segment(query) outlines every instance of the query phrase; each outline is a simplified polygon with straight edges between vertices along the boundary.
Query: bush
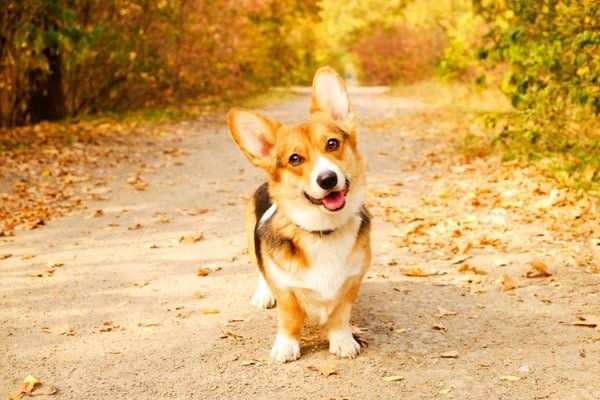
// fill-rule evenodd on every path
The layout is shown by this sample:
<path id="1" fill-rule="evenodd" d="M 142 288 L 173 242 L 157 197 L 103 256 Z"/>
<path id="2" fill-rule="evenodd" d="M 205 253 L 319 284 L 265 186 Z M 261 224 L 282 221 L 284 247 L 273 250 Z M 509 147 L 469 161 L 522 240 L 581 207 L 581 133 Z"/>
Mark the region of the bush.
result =
<path id="1" fill-rule="evenodd" d="M 404 26 L 399 26 L 389 30 L 380 30 L 359 40 L 353 48 L 360 74 L 361 81 L 367 84 L 389 84 L 398 82 L 409 83 L 419 81 L 432 75 L 439 61 L 443 47 L 441 31 L 431 28 L 423 28 L 417 29 Z"/>
<path id="2" fill-rule="evenodd" d="M 316 41 L 311 29 L 318 18 L 317 1 L 246 0 L 242 2 L 231 0 L 119 0 L 104 2 L 97 0 L 6 0 L 0 12 L 0 126 L 18 125 L 101 111 L 112 111 L 181 101 L 203 95 L 223 96 L 251 92 L 272 85 L 293 81 L 307 82 L 316 68 L 316 62 L 311 56 Z"/>

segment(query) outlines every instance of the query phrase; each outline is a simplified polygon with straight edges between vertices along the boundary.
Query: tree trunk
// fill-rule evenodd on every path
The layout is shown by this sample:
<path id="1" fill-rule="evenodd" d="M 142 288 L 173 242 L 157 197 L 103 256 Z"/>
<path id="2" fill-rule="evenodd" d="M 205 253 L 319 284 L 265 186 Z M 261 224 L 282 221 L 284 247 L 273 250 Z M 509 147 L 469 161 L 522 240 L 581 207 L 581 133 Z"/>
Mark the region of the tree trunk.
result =
<path id="1" fill-rule="evenodd" d="M 31 89 L 28 101 L 28 107 L 30 123 L 35 123 L 44 120 L 58 120 L 65 116 L 65 103 L 62 85 L 61 57 L 57 47 L 47 47 L 42 52 L 48 61 L 49 69 L 49 73 L 44 72 L 42 69 L 38 68 L 32 70 L 28 73 L 28 77 Z"/>

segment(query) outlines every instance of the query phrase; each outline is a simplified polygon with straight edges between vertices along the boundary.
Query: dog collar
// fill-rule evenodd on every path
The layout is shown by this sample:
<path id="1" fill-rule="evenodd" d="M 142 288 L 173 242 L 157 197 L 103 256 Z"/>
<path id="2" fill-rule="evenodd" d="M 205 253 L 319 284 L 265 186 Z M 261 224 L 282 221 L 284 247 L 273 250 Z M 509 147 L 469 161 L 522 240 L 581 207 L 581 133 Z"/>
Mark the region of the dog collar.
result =
<path id="1" fill-rule="evenodd" d="M 328 235 L 334 232 L 335 232 L 335 230 L 331 230 L 315 231 L 307 231 L 305 230 L 305 231 L 313 234 L 317 234 L 321 236 Z M 297 225 L 299 228 L 304 230 L 305 229 L 301 227 Z"/>
<path id="2" fill-rule="evenodd" d="M 261 217 L 257 225 L 260 229 L 269 219 L 271 219 L 277 210 L 277 207 L 275 203 L 271 203 L 271 204 Z M 316 230 L 314 231 L 308 230 L 296 224 L 295 225 L 299 228 L 306 232 L 313 234 L 317 234 L 320 236 L 326 236 L 336 231 L 334 230 Z"/>

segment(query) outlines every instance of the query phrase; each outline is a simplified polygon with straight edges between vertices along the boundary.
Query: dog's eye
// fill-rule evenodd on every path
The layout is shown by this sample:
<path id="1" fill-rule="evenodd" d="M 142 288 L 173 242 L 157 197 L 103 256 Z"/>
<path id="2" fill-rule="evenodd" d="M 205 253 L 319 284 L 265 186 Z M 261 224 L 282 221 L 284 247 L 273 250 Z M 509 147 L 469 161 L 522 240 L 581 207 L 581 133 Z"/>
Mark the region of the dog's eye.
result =
<path id="1" fill-rule="evenodd" d="M 327 142 L 326 149 L 328 152 L 332 152 L 337 150 L 340 146 L 340 141 L 334 138 L 330 138 Z"/>
<path id="2" fill-rule="evenodd" d="M 303 157 L 299 155 L 294 153 L 289 157 L 289 161 L 290 165 L 295 166 L 301 165 L 304 160 L 304 158 Z"/>

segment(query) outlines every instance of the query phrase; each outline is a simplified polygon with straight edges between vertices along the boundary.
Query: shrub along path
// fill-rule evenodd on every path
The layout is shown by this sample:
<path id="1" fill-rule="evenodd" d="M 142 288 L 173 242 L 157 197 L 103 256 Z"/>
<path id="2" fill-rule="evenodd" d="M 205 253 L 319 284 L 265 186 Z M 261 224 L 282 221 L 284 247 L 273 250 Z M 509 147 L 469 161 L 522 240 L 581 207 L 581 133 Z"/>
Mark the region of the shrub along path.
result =
<path id="1" fill-rule="evenodd" d="M 557 188 L 530 169 L 501 165 L 496 159 L 464 158 L 460 150 L 461 133 L 469 127 L 469 120 L 422 106 L 414 101 L 382 94 L 354 93 L 353 97 L 361 123 L 359 140 L 369 166 L 369 205 L 374 216 L 373 265 L 365 281 L 352 318 L 367 346 L 355 361 L 329 356 L 325 339 L 319 329 L 307 328 L 303 335 L 301 360 L 283 365 L 267 358 L 276 327 L 276 310 L 255 310 L 249 302 L 257 275 L 245 252 L 242 217 L 247 194 L 263 180 L 260 172 L 250 167 L 229 137 L 222 113 L 212 113 L 199 120 L 156 128 L 140 127 L 135 135 L 122 135 L 118 144 L 105 126 L 108 137 L 67 147 L 40 147 L 36 156 L 2 161 L 2 188 L 18 189 L 3 196 L 5 210 L 18 195 L 42 196 L 41 191 L 56 193 L 54 201 L 45 201 L 49 216 L 11 227 L 17 235 L 0 237 L 0 346 L 4 351 L 0 371 L 0 393 L 16 391 L 29 374 L 43 382 L 32 390 L 64 398 L 394 398 L 564 398 L 595 399 L 600 397 L 600 305 L 598 201 Z M 307 115 L 309 97 L 300 95 L 264 108 L 264 113 L 283 122 L 299 121 Z M 90 162 L 79 163 L 77 153 Z M 54 207 L 67 207 L 53 215 Z"/>

